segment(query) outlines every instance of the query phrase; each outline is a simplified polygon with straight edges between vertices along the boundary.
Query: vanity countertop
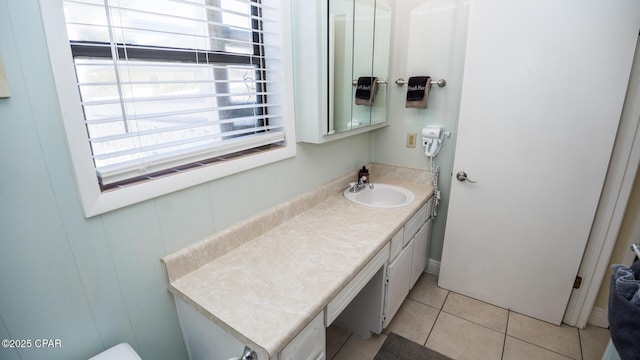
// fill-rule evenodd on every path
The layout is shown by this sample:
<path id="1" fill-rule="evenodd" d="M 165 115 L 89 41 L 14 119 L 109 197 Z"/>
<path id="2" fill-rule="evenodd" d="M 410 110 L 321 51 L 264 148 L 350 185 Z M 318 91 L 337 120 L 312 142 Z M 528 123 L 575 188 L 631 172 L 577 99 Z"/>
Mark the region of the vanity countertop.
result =
<path id="1" fill-rule="evenodd" d="M 379 182 L 401 186 L 412 191 L 417 198 L 405 207 L 389 209 L 373 209 L 353 204 L 343 197 L 342 192 L 330 195 L 320 203 L 212 261 L 177 279 L 170 280 L 169 287 L 170 291 L 192 305 L 207 317 L 248 345 L 256 346 L 268 353 L 270 359 L 276 359 L 278 354 L 378 252 L 431 195 L 433 187 L 429 184 L 408 182 L 382 178 Z"/>

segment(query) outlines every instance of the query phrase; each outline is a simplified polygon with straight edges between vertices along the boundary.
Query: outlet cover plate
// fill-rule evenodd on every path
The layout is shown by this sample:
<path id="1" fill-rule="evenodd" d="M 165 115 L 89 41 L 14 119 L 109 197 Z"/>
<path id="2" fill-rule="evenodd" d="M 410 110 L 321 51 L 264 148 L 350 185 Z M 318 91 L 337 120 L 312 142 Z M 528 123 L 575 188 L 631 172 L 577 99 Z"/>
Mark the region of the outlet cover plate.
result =
<path id="1" fill-rule="evenodd" d="M 406 147 L 409 148 L 414 148 L 416 147 L 416 143 L 417 133 L 407 133 L 406 142 Z"/>
<path id="2" fill-rule="evenodd" d="M 0 98 L 6 98 L 10 97 L 10 94 L 8 84 L 6 77 L 2 60 L 1 56 L 0 59 Z"/>

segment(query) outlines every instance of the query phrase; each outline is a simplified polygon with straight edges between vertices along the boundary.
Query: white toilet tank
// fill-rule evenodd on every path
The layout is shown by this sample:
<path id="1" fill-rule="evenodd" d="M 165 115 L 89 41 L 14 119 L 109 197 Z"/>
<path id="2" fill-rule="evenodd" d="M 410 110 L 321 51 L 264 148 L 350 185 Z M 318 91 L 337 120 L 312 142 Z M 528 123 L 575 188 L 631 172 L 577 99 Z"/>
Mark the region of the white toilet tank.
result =
<path id="1" fill-rule="evenodd" d="M 140 357 L 130 345 L 126 343 L 121 343 L 106 350 L 89 359 L 90 360 L 142 360 Z"/>

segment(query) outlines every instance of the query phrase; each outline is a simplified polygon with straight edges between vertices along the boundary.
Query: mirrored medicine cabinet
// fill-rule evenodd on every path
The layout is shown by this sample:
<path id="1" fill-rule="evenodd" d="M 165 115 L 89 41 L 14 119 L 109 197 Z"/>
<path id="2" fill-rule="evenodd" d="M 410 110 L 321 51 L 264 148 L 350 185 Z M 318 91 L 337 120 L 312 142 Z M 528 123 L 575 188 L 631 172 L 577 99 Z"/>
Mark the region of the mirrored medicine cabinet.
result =
<path id="1" fill-rule="evenodd" d="M 293 3 L 293 43 L 296 96 L 296 111 L 298 140 L 304 142 L 321 143 L 376 129 L 387 124 L 386 115 L 391 37 L 391 26 L 393 7 L 393 0 L 324 0 L 311 3 L 297 1 Z M 356 84 L 359 77 L 376 77 L 378 81 L 376 92 L 371 105 L 355 105 Z"/>

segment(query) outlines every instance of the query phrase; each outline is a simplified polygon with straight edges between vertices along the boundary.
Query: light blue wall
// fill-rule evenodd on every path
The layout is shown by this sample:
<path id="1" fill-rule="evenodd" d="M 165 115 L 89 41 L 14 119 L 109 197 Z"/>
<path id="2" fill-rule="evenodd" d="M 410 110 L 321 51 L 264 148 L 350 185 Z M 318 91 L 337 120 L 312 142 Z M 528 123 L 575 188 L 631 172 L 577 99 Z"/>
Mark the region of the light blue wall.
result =
<path id="1" fill-rule="evenodd" d="M 46 49 L 37 0 L 0 0 L 0 54 L 3 58 L 12 98 L 0 100 L 0 275 L 0 338 L 27 339 L 62 339 L 62 347 L 57 349 L 23 349 L 19 351 L 0 348 L 0 359 L 84 359 L 118 342 L 129 342 L 145 359 L 178 360 L 187 358 L 172 300 L 166 289 L 166 280 L 159 258 L 265 209 L 355 169 L 371 160 L 372 136 L 366 134 L 324 145 L 298 145 L 298 155 L 294 158 L 201 185 L 85 220 L 76 190 Z"/>
<path id="2" fill-rule="evenodd" d="M 446 87 L 440 88 L 433 85 L 428 100 L 429 105 L 427 109 L 405 108 L 406 86 L 400 87 L 390 82 L 389 97 L 390 118 L 391 126 L 377 131 L 374 137 L 374 151 L 373 158 L 375 162 L 391 164 L 421 169 L 429 169 L 430 165 L 421 145 L 421 128 L 431 125 L 442 126 L 453 135 L 446 140 L 436 162 L 440 165 L 440 187 L 442 197 L 438 215 L 434 221 L 429 257 L 439 261 L 441 257 L 453 165 L 464 60 L 469 9 L 469 0 L 417 0 L 417 1 L 396 1 L 396 13 L 394 45 L 390 80 L 401 78 L 407 79 L 411 76 L 427 75 L 448 81 Z M 418 137 L 418 144 L 415 149 L 405 147 L 407 133 L 416 133 Z"/>

